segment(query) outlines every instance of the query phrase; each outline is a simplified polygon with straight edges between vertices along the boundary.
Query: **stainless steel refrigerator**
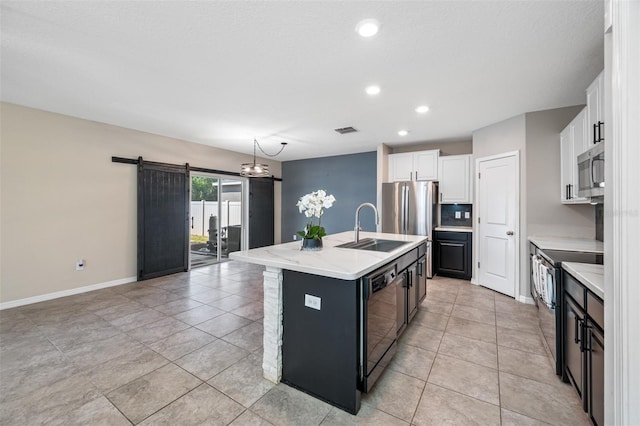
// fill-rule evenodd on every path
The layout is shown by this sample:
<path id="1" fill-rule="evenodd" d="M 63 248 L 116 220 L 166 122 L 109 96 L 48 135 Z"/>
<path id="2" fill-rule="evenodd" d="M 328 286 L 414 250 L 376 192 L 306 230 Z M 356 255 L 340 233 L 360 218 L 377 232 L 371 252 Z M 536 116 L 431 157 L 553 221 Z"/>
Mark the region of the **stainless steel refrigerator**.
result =
<path id="1" fill-rule="evenodd" d="M 433 230 L 438 220 L 438 182 L 424 181 L 422 182 L 406 182 L 384 183 L 382 187 L 382 232 L 401 234 L 424 235 L 429 237 L 427 248 L 427 277 L 431 279 L 433 275 L 432 260 L 432 250 Z"/>

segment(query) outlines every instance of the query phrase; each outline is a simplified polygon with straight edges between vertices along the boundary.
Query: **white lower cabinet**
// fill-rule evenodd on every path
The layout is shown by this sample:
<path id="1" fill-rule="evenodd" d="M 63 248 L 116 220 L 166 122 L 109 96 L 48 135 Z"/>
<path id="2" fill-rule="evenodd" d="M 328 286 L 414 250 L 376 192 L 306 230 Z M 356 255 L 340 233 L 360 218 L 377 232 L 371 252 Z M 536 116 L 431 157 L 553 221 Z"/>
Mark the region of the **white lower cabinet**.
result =
<path id="1" fill-rule="evenodd" d="M 589 148 L 589 144 L 587 124 L 587 109 L 585 108 L 580 112 L 560 134 L 561 172 L 561 202 L 564 204 L 582 204 L 587 203 L 591 200 L 578 196 L 578 180 L 577 157 Z"/>
<path id="2" fill-rule="evenodd" d="M 439 158 L 439 182 L 440 204 L 472 204 L 471 165 L 471 155 L 456 155 L 454 156 L 444 156 Z"/>

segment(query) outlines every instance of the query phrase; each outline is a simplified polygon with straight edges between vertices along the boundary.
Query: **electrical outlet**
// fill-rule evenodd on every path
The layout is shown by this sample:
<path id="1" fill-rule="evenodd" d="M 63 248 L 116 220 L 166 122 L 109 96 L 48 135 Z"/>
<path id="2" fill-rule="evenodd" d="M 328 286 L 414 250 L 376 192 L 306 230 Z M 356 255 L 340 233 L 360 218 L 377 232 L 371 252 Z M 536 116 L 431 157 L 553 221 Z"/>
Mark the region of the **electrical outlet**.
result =
<path id="1" fill-rule="evenodd" d="M 296 241 L 298 236 L 297 234 L 293 234 L 293 240 Z"/>
<path id="2" fill-rule="evenodd" d="M 470 212 L 465 212 L 465 216 L 464 214 L 465 219 L 470 219 Z"/>
<path id="3" fill-rule="evenodd" d="M 461 213 L 460 211 L 456 211 L 455 214 L 455 219 L 461 219 Z"/>
<path id="4" fill-rule="evenodd" d="M 79 259 L 80 260 L 77 260 L 75 269 L 77 270 L 75 271 L 80 271 L 84 270 L 85 264 L 83 259 Z"/>
<path id="5" fill-rule="evenodd" d="M 305 294 L 305 306 L 313 309 L 320 310 L 321 308 L 321 298 L 313 295 Z"/>

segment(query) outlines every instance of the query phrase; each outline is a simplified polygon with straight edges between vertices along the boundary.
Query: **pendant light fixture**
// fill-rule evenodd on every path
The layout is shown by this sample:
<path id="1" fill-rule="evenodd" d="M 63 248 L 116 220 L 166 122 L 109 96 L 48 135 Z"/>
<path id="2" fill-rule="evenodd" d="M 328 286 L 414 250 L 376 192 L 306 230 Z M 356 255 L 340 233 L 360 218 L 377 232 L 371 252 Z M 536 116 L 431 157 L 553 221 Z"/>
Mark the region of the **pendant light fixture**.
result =
<path id="1" fill-rule="evenodd" d="M 280 150 L 276 153 L 272 155 L 265 152 L 259 144 L 257 140 L 254 137 L 254 144 L 253 163 L 243 163 L 241 166 L 240 176 L 252 178 L 253 177 L 267 177 L 271 176 L 268 165 L 259 163 L 256 163 L 256 147 L 265 155 L 271 158 L 275 157 L 281 153 L 284 149 L 287 144 L 286 142 L 281 142 L 281 146 Z"/>

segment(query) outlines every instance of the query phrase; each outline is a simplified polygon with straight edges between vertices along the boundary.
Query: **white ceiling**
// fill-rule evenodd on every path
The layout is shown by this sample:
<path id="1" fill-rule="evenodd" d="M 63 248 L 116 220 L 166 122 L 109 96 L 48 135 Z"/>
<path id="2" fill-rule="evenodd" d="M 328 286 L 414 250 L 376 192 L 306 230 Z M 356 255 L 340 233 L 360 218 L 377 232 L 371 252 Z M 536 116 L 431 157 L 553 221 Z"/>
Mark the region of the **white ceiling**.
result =
<path id="1" fill-rule="evenodd" d="M 265 1 L 96 1 L 86 2 L 64 1 L 34 2 L 1 1 L 1 96 L 4 101 L 242 152 L 251 153 L 255 136 L 268 152 L 278 150 L 280 141 L 290 142 L 278 161 L 375 150 L 379 143 L 399 144 L 471 138 L 471 131 L 524 112 L 585 103 L 584 90 L 603 67 L 603 1 Z M 363 18 L 375 18 L 382 23 L 380 32 L 371 39 L 362 39 L 353 29 Z M 376 98 L 365 95 L 364 88 L 377 83 L 383 90 Z M 332 129 L 353 125 L 360 132 L 341 136 Z M 421 116 L 413 110 L 420 104 L 429 104 L 431 111 Z M 396 135 L 401 128 L 411 131 L 406 137 Z"/>

